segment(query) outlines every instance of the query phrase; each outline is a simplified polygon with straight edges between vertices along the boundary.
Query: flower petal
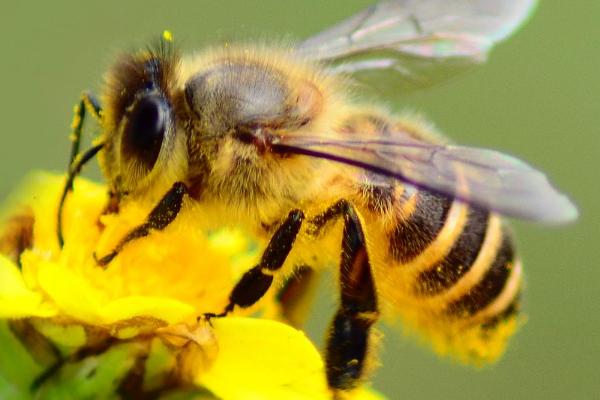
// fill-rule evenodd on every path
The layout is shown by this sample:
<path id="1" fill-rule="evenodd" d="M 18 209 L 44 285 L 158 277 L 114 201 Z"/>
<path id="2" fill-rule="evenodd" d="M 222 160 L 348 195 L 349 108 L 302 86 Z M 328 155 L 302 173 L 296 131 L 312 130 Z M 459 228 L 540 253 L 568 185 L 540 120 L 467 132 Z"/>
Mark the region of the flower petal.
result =
<path id="1" fill-rule="evenodd" d="M 35 262 L 38 269 L 38 281 L 41 288 L 55 303 L 57 307 L 61 310 L 61 313 L 84 322 L 97 323 L 99 320 L 100 304 L 101 304 L 100 294 L 92 288 L 86 280 L 71 269 L 61 264 L 42 260 L 40 257 Z M 28 253 L 23 256 L 27 256 L 34 253 Z M 28 256 L 25 261 L 29 262 Z"/>
<path id="2" fill-rule="evenodd" d="M 297 330 L 279 322 L 249 318 L 227 317 L 213 321 L 215 338 L 218 348 L 218 355 L 210 368 L 202 372 L 197 378 L 197 383 L 206 387 L 222 399 L 329 399 L 330 395 L 327 388 L 322 360 L 318 352 L 302 331 Z"/>
<path id="3" fill-rule="evenodd" d="M 135 296 L 130 296 L 112 301 L 103 307 L 101 313 L 104 323 L 109 324 L 142 316 L 149 316 L 166 322 L 170 324 L 181 322 L 194 316 L 195 314 L 195 308 L 190 305 L 174 299 L 159 297 Z"/>
<path id="4" fill-rule="evenodd" d="M 26 285 L 20 271 L 14 263 L 6 257 L 0 254 L 0 318 L 19 318 L 31 316 L 46 317 L 52 316 L 56 314 L 56 310 L 43 302 L 41 294 L 31 291 Z"/>

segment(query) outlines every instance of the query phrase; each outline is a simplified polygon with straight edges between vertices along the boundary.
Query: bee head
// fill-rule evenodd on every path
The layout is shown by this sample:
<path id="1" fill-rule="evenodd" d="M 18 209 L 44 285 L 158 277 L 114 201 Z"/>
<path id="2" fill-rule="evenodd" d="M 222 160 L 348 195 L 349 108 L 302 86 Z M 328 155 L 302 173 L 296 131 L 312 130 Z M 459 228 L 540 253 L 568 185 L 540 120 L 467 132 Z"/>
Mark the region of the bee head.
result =
<path id="1" fill-rule="evenodd" d="M 155 48 L 122 56 L 109 72 L 104 97 L 105 110 L 103 123 L 105 148 L 101 158 L 101 165 L 105 174 L 117 192 L 130 192 L 149 185 L 157 177 L 172 169 L 171 162 L 177 144 L 175 129 L 174 99 L 178 58 L 167 42 L 162 41 Z"/>
<path id="2" fill-rule="evenodd" d="M 234 202 L 247 200 L 251 203 L 264 198 L 284 197 L 296 200 L 309 190 L 302 186 L 314 181 L 318 161 L 294 154 L 284 154 L 272 151 L 271 143 L 284 135 L 298 135 L 331 131 L 337 106 L 328 97 L 331 84 L 320 71 L 295 60 L 289 54 L 268 50 L 215 52 L 201 55 L 195 59 L 182 60 L 164 40 L 158 48 L 123 56 L 109 72 L 104 97 L 103 133 L 105 146 L 100 157 L 101 164 L 114 192 L 147 195 L 148 189 L 161 194 L 176 181 L 184 181 L 195 198 L 203 196 Z"/>

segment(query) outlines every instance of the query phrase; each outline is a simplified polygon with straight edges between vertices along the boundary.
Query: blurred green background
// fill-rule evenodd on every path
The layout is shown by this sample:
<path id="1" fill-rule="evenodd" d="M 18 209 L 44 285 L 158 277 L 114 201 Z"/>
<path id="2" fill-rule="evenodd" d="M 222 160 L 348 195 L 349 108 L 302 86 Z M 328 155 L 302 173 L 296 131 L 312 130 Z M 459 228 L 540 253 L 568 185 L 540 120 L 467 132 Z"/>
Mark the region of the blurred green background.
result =
<path id="1" fill-rule="evenodd" d="M 393 399 L 600 399 L 600 294 L 600 253 L 598 244 L 600 221 L 600 135 L 600 2 L 579 0 L 570 2 L 543 1 L 533 19 L 511 40 L 498 48 L 487 65 L 438 87 L 404 96 L 387 103 L 398 109 L 408 107 L 422 111 L 445 132 L 460 143 L 495 148 L 521 157 L 548 173 L 559 188 L 570 194 L 580 207 L 581 217 L 577 224 L 556 228 L 516 223 L 518 239 L 526 265 L 527 279 L 526 310 L 528 320 L 499 364 L 479 371 L 436 358 L 435 354 L 387 330 L 381 366 L 374 379 L 375 386 Z M 187 51 L 213 42 L 241 38 L 303 38 L 349 15 L 371 2 L 362 0 L 331 2 L 308 0 L 300 2 L 240 1 L 30 2 L 4 2 L 0 19 L 2 50 L 0 65 L 0 110 L 3 127 L 0 151 L 0 194 L 2 198 L 32 169 L 64 170 L 68 155 L 68 134 L 72 108 L 82 89 L 98 89 L 105 68 L 119 50 L 133 49 L 169 27 Z M 334 295 L 323 294 L 309 328 L 311 336 L 321 344 L 325 322 L 334 310 Z M 90 169 L 86 174 L 98 177 L 98 170 Z"/>

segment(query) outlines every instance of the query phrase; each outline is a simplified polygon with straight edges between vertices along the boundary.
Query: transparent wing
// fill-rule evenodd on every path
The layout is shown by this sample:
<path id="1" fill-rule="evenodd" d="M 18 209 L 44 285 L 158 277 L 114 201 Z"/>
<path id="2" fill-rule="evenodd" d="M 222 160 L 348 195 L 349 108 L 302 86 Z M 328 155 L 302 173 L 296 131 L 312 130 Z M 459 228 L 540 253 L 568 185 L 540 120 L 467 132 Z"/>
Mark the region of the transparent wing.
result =
<path id="1" fill-rule="evenodd" d="M 549 223 L 565 223 L 577 218 L 578 212 L 572 202 L 552 186 L 544 174 L 518 159 L 493 150 L 427 143 L 416 140 L 404 135 L 389 138 L 353 137 L 346 139 L 336 139 L 313 137 L 283 136 L 273 143 L 274 152 L 292 153 L 327 159 L 337 162 L 358 167 L 383 175 L 395 178 L 420 188 L 456 198 L 476 206 L 495 211 L 503 215 Z"/>
<path id="2" fill-rule="evenodd" d="M 397 81 L 409 86 L 424 86 L 446 78 L 484 60 L 493 46 L 513 33 L 527 18 L 535 7 L 537 0 L 393 0 L 380 2 L 301 43 L 296 50 L 301 54 L 311 59 L 330 62 L 332 71 L 349 73 L 360 79 L 374 85 L 381 78 L 389 78 L 394 75 Z"/>

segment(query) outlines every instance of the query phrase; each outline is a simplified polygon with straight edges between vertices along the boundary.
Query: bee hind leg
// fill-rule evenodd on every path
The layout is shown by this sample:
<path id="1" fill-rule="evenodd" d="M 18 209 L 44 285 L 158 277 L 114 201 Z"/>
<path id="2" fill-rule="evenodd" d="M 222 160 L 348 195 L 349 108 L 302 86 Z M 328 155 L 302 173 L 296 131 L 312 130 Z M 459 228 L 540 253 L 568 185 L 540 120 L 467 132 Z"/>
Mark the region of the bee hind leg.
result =
<path id="1" fill-rule="evenodd" d="M 147 217 L 145 222 L 131 230 L 117 245 L 112 251 L 103 257 L 99 258 L 94 255 L 99 266 L 105 267 L 116 257 L 126 244 L 132 241 L 149 235 L 154 230 L 162 230 L 172 223 L 180 211 L 183 203 L 184 195 L 189 193 L 185 184 L 177 181 L 161 199 Z"/>
<path id="2" fill-rule="evenodd" d="M 237 306 L 243 308 L 249 307 L 256 303 L 268 290 L 271 286 L 273 280 L 273 276 L 283 265 L 293 245 L 304 219 L 304 213 L 300 210 L 292 210 L 288 215 L 286 219 L 272 236 L 264 252 L 258 265 L 245 272 L 233 289 L 229 296 L 229 302 L 222 313 L 218 314 L 207 313 L 203 316 L 208 319 L 218 317 L 224 317 Z"/>
<path id="3" fill-rule="evenodd" d="M 365 364 L 368 354 L 371 328 L 378 318 L 379 314 L 375 286 L 361 222 L 354 207 L 347 200 L 341 200 L 315 219 L 317 226 L 321 226 L 329 220 L 341 216 L 344 220 L 339 278 L 340 282 L 340 305 L 332 320 L 326 347 L 326 370 L 328 385 L 333 390 L 347 390 L 358 386 L 364 374 Z"/>

